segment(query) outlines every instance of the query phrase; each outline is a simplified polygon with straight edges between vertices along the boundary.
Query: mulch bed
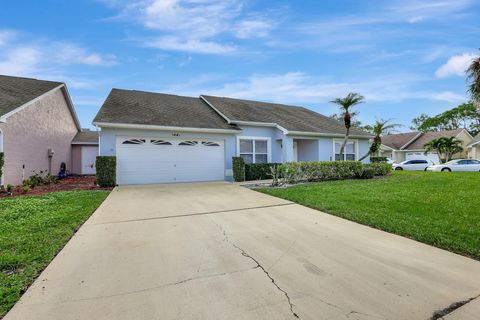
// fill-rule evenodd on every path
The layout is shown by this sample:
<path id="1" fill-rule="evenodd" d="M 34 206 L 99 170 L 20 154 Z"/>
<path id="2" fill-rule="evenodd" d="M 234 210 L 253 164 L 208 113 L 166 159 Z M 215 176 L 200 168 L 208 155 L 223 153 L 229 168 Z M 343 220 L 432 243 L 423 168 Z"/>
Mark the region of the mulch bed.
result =
<path id="1" fill-rule="evenodd" d="M 83 190 L 110 190 L 113 188 L 101 188 L 96 185 L 96 176 L 70 176 L 58 181 L 59 183 L 40 186 L 36 186 L 35 188 L 29 190 L 28 192 L 24 193 L 21 186 L 15 188 L 11 195 L 5 192 L 0 191 L 0 198 L 22 196 L 40 195 L 52 192 L 64 191 Z"/>

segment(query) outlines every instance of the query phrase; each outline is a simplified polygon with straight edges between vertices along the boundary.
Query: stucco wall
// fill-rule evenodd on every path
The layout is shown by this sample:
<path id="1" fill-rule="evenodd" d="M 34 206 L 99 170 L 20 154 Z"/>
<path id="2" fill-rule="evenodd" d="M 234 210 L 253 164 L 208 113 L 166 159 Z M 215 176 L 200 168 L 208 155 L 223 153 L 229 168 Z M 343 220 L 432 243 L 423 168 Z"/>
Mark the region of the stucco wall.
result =
<path id="1" fill-rule="evenodd" d="M 458 140 L 459 138 L 462 142 L 462 146 L 464 150 L 463 152 L 455 155 L 454 156 L 453 158 L 467 158 L 468 152 L 468 150 L 467 145 L 472 141 L 472 137 L 464 131 L 462 131 L 457 137 Z"/>
<path id="2" fill-rule="evenodd" d="M 309 140 L 303 139 L 305 140 L 294 140 L 297 142 L 298 160 L 299 161 L 318 161 L 319 149 L 319 145 L 318 140 Z"/>
<path id="3" fill-rule="evenodd" d="M 480 144 L 478 144 L 468 149 L 468 158 L 471 159 L 476 159 L 480 160 Z"/>
<path id="4" fill-rule="evenodd" d="M 52 174 L 58 174 L 61 162 L 66 162 L 67 168 L 71 169 L 71 142 L 78 130 L 64 96 L 62 89 L 57 89 L 38 100 L 31 105 L 8 118 L 5 123 L 0 124 L 0 128 L 3 132 L 3 147 L 5 154 L 5 167 L 4 184 L 20 185 L 22 180 L 32 175 L 33 171 L 48 170 L 49 166 L 48 149 L 52 149 L 55 153 L 51 161 Z M 26 169 L 21 169 L 24 164 Z"/>

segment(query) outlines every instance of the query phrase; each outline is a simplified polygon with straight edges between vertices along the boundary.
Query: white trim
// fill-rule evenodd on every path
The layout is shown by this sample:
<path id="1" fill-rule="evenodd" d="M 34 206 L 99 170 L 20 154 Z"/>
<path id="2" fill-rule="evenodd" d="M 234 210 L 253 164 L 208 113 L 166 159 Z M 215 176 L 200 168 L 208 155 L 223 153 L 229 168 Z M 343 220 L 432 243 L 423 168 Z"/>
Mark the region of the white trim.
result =
<path id="1" fill-rule="evenodd" d="M 135 124 L 113 123 L 97 122 L 93 122 L 93 125 L 100 127 L 111 128 L 136 129 L 156 130 L 165 131 L 191 132 L 214 133 L 232 133 L 236 134 L 241 132 L 240 130 L 226 129 L 201 128 L 183 127 L 165 126 L 153 125 Z"/>
<path id="2" fill-rule="evenodd" d="M 228 124 L 231 124 L 231 122 L 229 118 L 227 117 L 222 113 L 215 107 L 202 95 L 200 95 L 200 99 L 202 100 L 208 105 L 215 111 L 223 118 L 226 120 Z"/>
<path id="3" fill-rule="evenodd" d="M 383 148 L 381 147 L 388 149 L 392 151 L 396 151 L 396 149 L 395 149 L 383 144 L 382 143 L 380 148 Z"/>
<path id="4" fill-rule="evenodd" d="M 248 126 L 267 127 L 272 127 L 276 128 L 281 131 L 282 131 L 282 133 L 286 135 L 289 133 L 288 130 L 279 125 L 275 123 L 258 122 L 244 121 L 238 121 L 234 120 L 230 123 L 234 124 Z"/>
<path id="5" fill-rule="evenodd" d="M 358 161 L 359 157 L 359 143 L 358 139 L 348 139 L 347 142 L 354 142 L 355 144 L 355 160 L 353 161 Z M 333 146 L 332 161 L 338 161 L 336 160 L 335 143 L 337 142 L 341 142 L 343 145 L 343 142 L 346 140 L 337 139 L 333 139 Z M 346 160 L 346 154 L 345 149 L 346 151 L 346 147 L 345 145 L 344 156 L 344 160 Z"/>
<path id="6" fill-rule="evenodd" d="M 345 134 L 325 133 L 306 132 L 296 131 L 290 131 L 286 134 L 288 135 L 309 136 L 331 137 L 345 137 Z M 370 139 L 374 137 L 373 135 L 364 136 L 356 135 L 349 135 L 350 138 L 361 139 Z"/>
<path id="7" fill-rule="evenodd" d="M 20 106 L 9 112 L 0 117 L 0 122 L 6 122 L 7 119 L 13 115 L 19 112 L 32 105 L 36 102 L 48 95 L 52 93 L 58 89 L 63 89 L 64 97 L 70 110 L 73 119 L 78 130 L 81 130 L 81 126 L 74 108 L 69 94 L 65 84 L 63 82 L 62 84 L 52 89 L 33 99 Z"/>
<path id="8" fill-rule="evenodd" d="M 473 143 L 468 144 L 467 147 L 470 148 L 480 143 L 480 139 L 479 141 L 477 141 Z"/>
<path id="9" fill-rule="evenodd" d="M 71 144 L 74 145 L 99 145 L 99 143 L 97 142 L 76 142 L 72 141 Z"/>
<path id="10" fill-rule="evenodd" d="M 271 138 L 269 137 L 241 136 L 237 136 L 236 143 L 237 146 L 236 151 L 237 151 L 235 155 L 240 156 L 240 140 L 258 140 L 267 141 L 267 163 L 271 162 L 272 155 L 271 148 L 272 150 L 271 142 Z M 255 149 L 253 146 L 253 160 L 252 158 L 254 164 L 255 162 Z"/>
<path id="11" fill-rule="evenodd" d="M 404 150 L 405 147 L 412 143 L 422 135 L 423 135 L 423 132 L 420 132 L 416 135 L 410 140 L 401 147 L 400 146 L 400 150 Z"/>

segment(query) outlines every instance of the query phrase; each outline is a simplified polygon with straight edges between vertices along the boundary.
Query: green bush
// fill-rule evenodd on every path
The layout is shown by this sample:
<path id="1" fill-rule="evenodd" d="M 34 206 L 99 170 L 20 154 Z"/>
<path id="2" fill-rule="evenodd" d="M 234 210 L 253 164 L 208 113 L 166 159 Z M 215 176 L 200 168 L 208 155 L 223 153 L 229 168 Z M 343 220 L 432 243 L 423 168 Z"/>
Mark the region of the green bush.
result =
<path id="1" fill-rule="evenodd" d="M 114 187 L 116 184 L 116 156 L 96 156 L 96 172 L 97 184 L 101 187 Z"/>
<path id="2" fill-rule="evenodd" d="M 372 167 L 368 166 L 363 166 L 358 173 L 357 178 L 360 179 L 370 179 L 374 178 L 375 174 L 375 170 Z"/>
<path id="3" fill-rule="evenodd" d="M 271 168 L 280 165 L 279 163 L 266 163 L 262 164 L 245 164 L 245 181 L 271 179 L 272 175 Z"/>
<path id="4" fill-rule="evenodd" d="M 390 174 L 392 169 L 392 165 L 387 163 L 371 163 L 369 164 L 365 164 L 364 166 L 372 169 L 374 173 L 375 176 L 382 176 Z"/>
<path id="5" fill-rule="evenodd" d="M 328 161 L 324 162 L 291 162 L 280 165 L 282 178 L 288 183 L 295 183 L 303 181 L 317 181 L 343 179 L 350 179 L 358 177 L 363 167 L 362 163 L 355 161 Z"/>
<path id="6" fill-rule="evenodd" d="M 4 153 L 2 152 L 0 152 L 0 181 L 3 173 L 4 157 Z"/>
<path id="7" fill-rule="evenodd" d="M 370 162 L 373 163 L 386 163 L 387 161 L 387 157 L 370 157 Z"/>
<path id="8" fill-rule="evenodd" d="M 233 175 L 234 181 L 238 182 L 245 181 L 245 166 L 244 159 L 241 157 L 233 157 L 232 159 L 232 163 Z"/>

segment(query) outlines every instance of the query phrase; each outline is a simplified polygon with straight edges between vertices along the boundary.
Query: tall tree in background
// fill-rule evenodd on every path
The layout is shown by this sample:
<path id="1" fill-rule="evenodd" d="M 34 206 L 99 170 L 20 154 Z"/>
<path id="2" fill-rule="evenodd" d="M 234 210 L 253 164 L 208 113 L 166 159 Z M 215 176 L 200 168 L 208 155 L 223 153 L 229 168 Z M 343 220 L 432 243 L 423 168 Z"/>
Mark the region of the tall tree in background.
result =
<path id="1" fill-rule="evenodd" d="M 472 97 L 472 101 L 476 104 L 477 108 L 480 109 L 480 56 L 474 59 L 473 59 L 471 63 L 466 72 L 467 72 L 467 78 L 469 82 L 469 91 Z"/>
<path id="2" fill-rule="evenodd" d="M 453 155 L 458 153 L 463 152 L 462 141 L 453 137 L 448 138 L 446 137 L 439 137 L 441 138 L 434 139 L 430 141 L 424 145 L 425 150 L 425 154 L 433 151 L 438 153 L 441 160 L 443 159 L 446 162 L 450 161 Z"/>
<path id="3" fill-rule="evenodd" d="M 337 98 L 330 102 L 339 106 L 342 117 L 343 115 L 343 120 L 346 128 L 345 139 L 340 149 L 339 155 L 341 160 L 343 160 L 343 155 L 345 147 L 349 137 L 350 131 L 352 124 L 352 112 L 351 108 L 359 104 L 364 102 L 365 98 L 361 95 L 357 93 L 350 93 L 344 98 Z"/>
<path id="4" fill-rule="evenodd" d="M 452 109 L 432 117 L 424 114 L 412 120 L 412 130 L 417 130 L 422 132 L 426 132 L 448 130 L 453 130 L 461 128 L 465 129 L 473 135 L 475 135 L 480 132 L 480 110 L 472 103 L 464 103 Z"/>

